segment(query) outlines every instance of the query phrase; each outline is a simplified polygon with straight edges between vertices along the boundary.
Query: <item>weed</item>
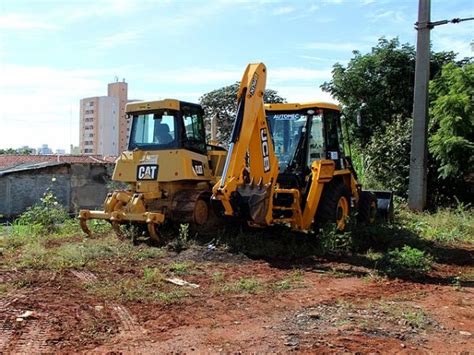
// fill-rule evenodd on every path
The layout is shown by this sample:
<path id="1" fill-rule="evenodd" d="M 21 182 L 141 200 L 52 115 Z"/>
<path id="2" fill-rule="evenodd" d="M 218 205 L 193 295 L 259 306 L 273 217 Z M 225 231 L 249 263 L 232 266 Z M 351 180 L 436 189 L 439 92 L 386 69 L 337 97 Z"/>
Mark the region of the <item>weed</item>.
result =
<path id="1" fill-rule="evenodd" d="M 390 251 L 381 258 L 380 262 L 377 266 L 380 271 L 390 276 L 410 276 L 415 277 L 420 276 L 432 269 L 433 258 L 428 254 L 418 249 L 405 245 L 401 250 L 397 248 Z"/>
<path id="2" fill-rule="evenodd" d="M 238 281 L 231 284 L 227 284 L 222 287 L 222 291 L 225 292 L 245 292 L 253 294 L 258 292 L 262 290 L 263 288 L 262 282 L 252 277 L 250 278 L 240 278 Z"/>
<path id="3" fill-rule="evenodd" d="M 85 285 L 87 291 L 101 298 L 108 300 L 112 300 L 136 302 L 161 302 L 170 303 L 175 302 L 189 295 L 186 291 L 172 287 L 168 289 L 162 282 L 163 276 L 158 269 L 144 269 L 143 278 L 111 280 L 106 280 L 90 282 Z"/>
<path id="4" fill-rule="evenodd" d="M 418 213 L 412 212 L 407 209 L 399 209 L 399 217 L 400 221 L 423 239 L 431 240 L 443 243 L 450 243 L 461 242 L 474 243 L 474 212 L 472 207 L 459 203 L 456 208 L 442 208 L 433 213 Z"/>
<path id="5" fill-rule="evenodd" d="M 342 233 L 337 230 L 335 226 L 328 226 L 323 229 L 320 235 L 320 246 L 323 252 L 323 253 L 332 252 L 343 254 L 349 252 L 352 248 L 353 243 L 352 236 L 352 232 L 346 232 Z"/>
<path id="6" fill-rule="evenodd" d="M 187 262 L 177 262 L 170 264 L 168 267 L 169 271 L 173 272 L 174 273 L 183 275 L 188 273 L 189 269 L 191 266 L 191 264 Z"/>
<path id="7" fill-rule="evenodd" d="M 158 285 L 162 283 L 165 277 L 158 268 L 151 268 L 145 267 L 143 270 L 143 280 L 145 284 L 150 285 Z"/>
<path id="8" fill-rule="evenodd" d="M 189 224 L 181 224 L 179 228 L 179 232 L 177 237 L 173 238 L 167 245 L 168 249 L 179 253 L 180 252 L 186 249 L 189 245 Z"/>
<path id="9" fill-rule="evenodd" d="M 212 279 L 213 283 L 220 283 L 225 280 L 224 279 L 225 276 L 223 272 L 216 272 L 212 274 Z"/>
<path id="10" fill-rule="evenodd" d="M 461 291 L 462 289 L 461 277 L 459 276 L 457 276 L 453 278 L 452 283 L 451 283 L 453 288 L 457 291 Z"/>
<path id="11" fill-rule="evenodd" d="M 41 199 L 40 202 L 30 207 L 14 222 L 19 225 L 35 225 L 40 227 L 44 233 L 56 231 L 58 225 L 65 222 L 69 217 L 66 210 L 60 205 L 56 197 L 49 188 L 48 188 Z"/>
<path id="12" fill-rule="evenodd" d="M 424 311 L 420 309 L 416 310 L 410 310 L 402 312 L 402 316 L 406 323 L 408 325 L 413 328 L 422 329 L 424 328 L 427 322 L 427 317 Z"/>
<path id="13" fill-rule="evenodd" d="M 295 270 L 288 276 L 282 280 L 277 282 L 273 285 L 273 289 L 278 291 L 282 291 L 300 287 L 302 287 L 303 278 L 303 274 L 301 270 Z"/>

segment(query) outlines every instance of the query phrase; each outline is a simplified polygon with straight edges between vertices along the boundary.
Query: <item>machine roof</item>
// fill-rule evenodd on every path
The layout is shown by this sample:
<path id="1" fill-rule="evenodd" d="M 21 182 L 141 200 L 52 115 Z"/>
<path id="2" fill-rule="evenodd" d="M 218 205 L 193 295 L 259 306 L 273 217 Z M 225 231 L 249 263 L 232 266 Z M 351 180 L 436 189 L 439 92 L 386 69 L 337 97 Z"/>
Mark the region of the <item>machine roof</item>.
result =
<path id="1" fill-rule="evenodd" d="M 285 103 L 269 104 L 265 104 L 265 109 L 279 111 L 294 110 L 298 110 L 314 108 L 323 108 L 336 110 L 341 112 L 341 106 L 331 103 L 315 101 L 314 102 L 300 103 Z"/>

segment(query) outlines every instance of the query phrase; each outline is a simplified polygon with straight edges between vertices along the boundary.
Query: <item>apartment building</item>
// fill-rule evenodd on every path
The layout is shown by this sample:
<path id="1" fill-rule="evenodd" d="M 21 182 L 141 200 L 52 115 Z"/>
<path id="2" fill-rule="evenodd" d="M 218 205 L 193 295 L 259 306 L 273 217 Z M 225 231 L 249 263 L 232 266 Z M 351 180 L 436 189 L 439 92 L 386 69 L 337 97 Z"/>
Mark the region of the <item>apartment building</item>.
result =
<path id="1" fill-rule="evenodd" d="M 121 82 L 116 82 L 108 84 L 108 95 L 104 96 L 85 98 L 80 101 L 80 132 L 79 147 L 82 154 L 109 156 L 116 156 L 126 149 L 130 132 L 130 128 L 125 116 L 125 106 L 127 102 L 128 90 L 128 86 L 125 81 Z"/>

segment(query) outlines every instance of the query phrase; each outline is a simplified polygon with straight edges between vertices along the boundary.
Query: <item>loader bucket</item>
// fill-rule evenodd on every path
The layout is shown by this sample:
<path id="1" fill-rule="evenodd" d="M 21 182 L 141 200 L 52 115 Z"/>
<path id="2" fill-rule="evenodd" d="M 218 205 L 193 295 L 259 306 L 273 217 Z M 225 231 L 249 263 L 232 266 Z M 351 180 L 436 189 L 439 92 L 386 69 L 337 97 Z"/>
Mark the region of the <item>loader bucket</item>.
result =
<path id="1" fill-rule="evenodd" d="M 394 211 L 393 202 L 393 191 L 387 191 L 367 190 L 376 195 L 377 201 L 377 216 L 380 220 L 384 221 L 393 222 L 393 209 Z"/>

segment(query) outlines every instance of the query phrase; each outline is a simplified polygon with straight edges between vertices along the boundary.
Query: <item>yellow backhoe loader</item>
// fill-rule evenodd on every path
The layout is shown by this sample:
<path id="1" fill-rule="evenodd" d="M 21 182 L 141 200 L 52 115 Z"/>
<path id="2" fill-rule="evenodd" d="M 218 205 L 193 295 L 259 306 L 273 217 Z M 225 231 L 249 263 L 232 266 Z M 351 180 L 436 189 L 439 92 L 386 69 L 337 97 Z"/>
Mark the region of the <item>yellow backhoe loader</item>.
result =
<path id="1" fill-rule="evenodd" d="M 234 216 L 247 220 L 250 225 L 262 227 L 279 224 L 291 226 L 292 230 L 309 232 L 332 222 L 341 232 L 345 229 L 352 209 L 356 210 L 359 222 L 374 224 L 377 214 L 389 219 L 393 210 L 392 193 L 385 191 L 364 191 L 359 183 L 350 158 L 344 155 L 340 115 L 340 108 L 336 105 L 318 102 L 304 104 L 296 103 L 264 105 L 263 100 L 267 74 L 265 64 L 249 64 L 244 74 L 238 93 L 238 109 L 222 176 L 213 189 L 211 201 L 214 209 L 223 216 Z"/>
<path id="2" fill-rule="evenodd" d="M 147 227 L 149 236 L 156 242 L 160 242 L 159 226 L 167 220 L 183 223 L 190 223 L 192 227 L 203 227 L 208 223 L 210 212 L 209 205 L 211 189 L 222 172 L 227 150 L 216 145 L 207 144 L 204 124 L 202 107 L 196 104 L 170 99 L 160 101 L 136 102 L 126 104 L 126 112 L 128 119 L 132 119 L 131 130 L 128 151 L 123 152 L 117 160 L 112 178 L 116 182 L 127 183 L 129 187 L 124 190 L 112 192 L 107 195 L 103 211 L 81 210 L 79 214 L 80 224 L 83 231 L 90 236 L 91 232 L 86 224 L 89 219 L 100 219 L 109 221 L 118 236 L 122 238 L 121 224 L 134 224 Z"/>

